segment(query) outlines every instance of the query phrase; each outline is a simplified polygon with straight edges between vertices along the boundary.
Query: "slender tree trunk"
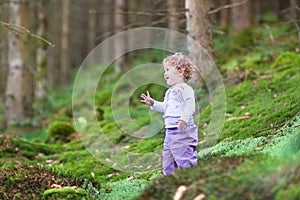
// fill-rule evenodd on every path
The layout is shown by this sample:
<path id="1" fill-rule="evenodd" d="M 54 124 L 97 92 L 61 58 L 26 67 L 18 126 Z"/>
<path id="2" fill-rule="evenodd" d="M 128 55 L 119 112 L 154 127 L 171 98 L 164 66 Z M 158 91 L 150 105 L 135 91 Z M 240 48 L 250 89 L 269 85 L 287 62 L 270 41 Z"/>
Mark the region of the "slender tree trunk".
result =
<path id="1" fill-rule="evenodd" d="M 127 20 L 127 18 L 126 13 L 128 9 L 127 6 L 127 0 L 115 0 L 115 21 L 114 19 L 115 25 L 115 34 L 119 33 L 126 30 Z M 128 55 L 126 54 L 118 58 L 115 62 L 115 73 L 118 74 L 121 72 L 125 72 L 128 71 L 129 67 Z M 125 52 L 127 48 L 127 44 L 128 40 L 127 38 L 116 37 L 118 38 L 115 41 L 114 48 L 114 52 L 118 55 L 119 55 Z"/>
<path id="2" fill-rule="evenodd" d="M 25 119 L 32 117 L 33 87 L 33 80 L 32 76 L 33 72 L 30 56 L 29 45 L 29 38 L 18 35 L 10 30 L 8 33 L 8 73 L 5 96 L 5 125 L 7 126 L 14 125 L 19 123 Z M 24 27 L 30 29 L 30 15 L 31 11 L 29 7 L 28 2 L 19 1 L 9 2 L 10 20 L 10 24 L 17 24 Z"/>
<path id="3" fill-rule="evenodd" d="M 49 23 L 48 30 L 49 31 L 48 36 L 49 40 L 54 42 L 55 46 L 54 48 L 48 48 L 47 51 L 47 83 L 51 85 L 59 83 L 60 79 L 59 80 L 60 74 L 60 68 L 61 44 L 61 27 L 62 29 L 61 23 L 62 13 L 61 9 L 62 1 L 49 1 L 49 3 L 47 6 L 49 11 L 48 14 L 50 20 L 51 18 L 51 23 Z"/>
<path id="4" fill-rule="evenodd" d="M 115 3 L 115 17 L 114 21 L 115 25 L 115 34 L 116 34 L 126 30 L 124 28 L 127 24 L 127 18 L 125 12 L 126 14 L 127 8 L 127 0 L 116 0 Z M 122 71 L 127 71 L 129 68 L 128 63 L 128 59 L 127 55 L 122 55 L 122 56 L 118 58 L 115 62 L 115 73 L 118 74 Z M 125 51 L 127 47 L 127 40 L 128 39 L 124 38 L 117 37 L 115 41 L 114 48 L 114 52 L 118 55 L 119 55 Z"/>
<path id="5" fill-rule="evenodd" d="M 220 25 L 222 29 L 223 30 L 227 30 L 228 28 L 229 22 L 230 10 L 228 9 L 222 9 L 220 15 Z M 228 5 L 230 3 L 229 0 L 223 0 L 221 3 L 221 5 Z"/>
<path id="6" fill-rule="evenodd" d="M 38 44 L 36 56 L 36 72 L 35 81 L 36 85 L 35 90 L 35 111 L 38 113 L 43 113 L 43 100 L 46 98 L 47 94 L 46 90 L 47 80 L 47 49 L 48 45 L 42 41 L 38 41 Z M 46 17 L 47 15 L 46 11 L 46 7 L 47 1 L 45 0 L 41 0 L 37 2 L 37 17 L 38 21 L 37 34 L 45 38 L 47 21 Z"/>
<path id="7" fill-rule="evenodd" d="M 213 67 L 213 63 L 210 61 L 214 60 L 214 57 L 212 45 L 212 36 L 213 26 L 212 22 L 211 17 L 208 13 L 213 7 L 212 0 L 186 0 L 186 5 L 187 13 L 186 11 L 187 27 L 187 32 L 191 39 L 188 42 L 188 48 L 189 56 L 197 68 L 197 72 L 193 75 L 194 79 L 192 81 L 194 85 L 199 85 L 201 82 L 200 74 L 204 75 L 209 73 Z M 203 48 L 199 48 L 199 44 L 201 47 Z"/>
<path id="8" fill-rule="evenodd" d="M 70 58 L 70 42 L 69 38 L 70 34 L 70 27 L 69 23 L 70 15 L 70 9 L 71 3 L 70 5 L 70 0 L 63 0 L 62 3 L 62 29 L 61 48 L 61 60 L 60 65 L 61 63 L 60 70 L 60 83 L 65 84 L 69 82 L 70 78 L 71 69 Z"/>
<path id="9" fill-rule="evenodd" d="M 290 6 L 290 11 L 291 19 L 295 22 L 297 21 L 298 17 L 298 9 L 297 11 L 298 4 L 297 0 L 289 0 Z"/>
<path id="10" fill-rule="evenodd" d="M 237 32 L 249 27 L 250 25 L 251 27 L 251 4 L 248 2 L 244 3 L 243 3 L 238 6 L 234 6 L 232 9 L 232 18 L 233 28 L 234 32 Z M 233 4 L 237 4 L 242 2 L 245 0 L 231 0 L 232 5 Z"/>
<path id="11" fill-rule="evenodd" d="M 7 30 L 1 29 L 0 30 L 0 73 L 0 105 L 4 105 L 5 93 L 6 82 L 7 72 L 7 56 L 8 50 L 7 52 L 8 47 L 7 36 Z M 0 4 L 0 17 L 2 20 L 7 22 L 8 20 L 8 9 L 7 4 Z M 1 125 L 0 123 L 0 127 L 1 129 Z"/>
<path id="12" fill-rule="evenodd" d="M 90 5 L 89 13 L 89 17 L 88 26 L 89 26 L 88 30 L 88 48 L 90 52 L 95 46 L 96 42 L 96 35 L 97 17 L 97 12 L 96 8 L 97 1 L 95 0 L 91 0 Z"/>
<path id="13" fill-rule="evenodd" d="M 102 0 L 101 3 L 101 5 L 99 5 L 100 3 L 99 2 L 97 7 L 100 9 L 101 13 L 102 12 L 99 17 L 99 28 L 98 32 L 101 33 L 99 37 L 97 37 L 98 43 L 102 42 L 103 41 L 112 35 L 113 35 L 114 31 L 114 5 L 115 1 L 106 0 Z M 106 42 L 103 47 L 104 49 L 108 49 L 101 55 L 101 60 L 106 60 L 111 56 L 109 55 L 113 55 L 114 51 L 114 47 L 112 46 L 108 46 Z"/>
<path id="14" fill-rule="evenodd" d="M 262 4 L 260 0 L 254 0 L 253 4 L 254 10 L 255 19 L 257 19 L 254 21 L 259 22 L 260 22 L 262 17 L 262 11 L 261 13 Z"/>
<path id="15" fill-rule="evenodd" d="M 89 23 L 90 16 L 95 14 L 89 13 L 89 11 L 93 9 L 97 9 L 95 6 L 91 7 L 91 5 L 90 1 L 78 0 L 76 1 L 71 1 L 74 12 L 73 11 L 71 12 L 70 25 L 70 33 L 71 39 L 70 43 L 71 47 L 71 56 L 72 66 L 80 66 L 87 55 L 91 49 L 88 49 L 94 47 L 94 43 L 90 48 L 91 45 L 89 35 L 90 33 L 89 27 L 90 21 Z M 86 17 L 81 17 L 84 16 Z"/>
<path id="16" fill-rule="evenodd" d="M 178 0 L 168 0 L 168 11 L 169 15 L 168 22 L 168 27 L 173 30 L 178 31 L 179 31 L 180 27 L 180 1 Z M 169 41 L 169 46 L 172 50 L 175 46 L 177 45 L 175 45 L 178 39 L 176 38 L 177 34 L 172 34 L 173 32 L 170 34 Z"/>

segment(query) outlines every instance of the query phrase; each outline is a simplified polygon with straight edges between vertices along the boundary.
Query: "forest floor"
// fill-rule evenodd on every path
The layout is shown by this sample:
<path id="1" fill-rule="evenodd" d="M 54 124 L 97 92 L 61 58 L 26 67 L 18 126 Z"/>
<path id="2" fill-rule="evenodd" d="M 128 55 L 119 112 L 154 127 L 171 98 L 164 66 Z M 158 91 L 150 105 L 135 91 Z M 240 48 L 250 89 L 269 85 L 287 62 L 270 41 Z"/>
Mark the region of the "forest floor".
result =
<path id="1" fill-rule="evenodd" d="M 175 195 L 180 199 L 270 199 L 299 199 L 300 195 L 300 115 L 299 69 L 300 57 L 298 50 L 293 48 L 292 51 L 248 53 L 243 56 L 230 57 L 221 66 L 226 84 L 226 109 L 224 127 L 216 143 L 211 146 L 206 146 L 205 142 L 211 118 L 212 105 L 205 101 L 199 101 L 201 110 L 197 119 L 199 130 L 198 165 L 188 169 L 177 170 L 175 174 L 167 177 L 161 176 L 161 168 L 144 173 L 124 172 L 99 161 L 86 147 L 86 142 L 92 142 L 95 138 L 99 139 L 99 135 L 91 134 L 82 141 L 80 134 L 74 133 L 72 122 L 72 113 L 70 105 L 63 106 L 47 118 L 49 126 L 40 132 L 33 131 L 30 138 L 24 138 L 22 131 L 26 126 L 20 126 L 10 130 L 0 136 L 0 199 L 144 199 L 173 199 Z M 115 145 L 126 147 L 127 151 L 140 153 L 160 151 L 163 143 L 163 131 L 154 136 L 143 140 L 131 137 L 119 130 L 118 126 L 111 111 L 110 100 L 115 83 L 100 85 L 96 98 L 98 120 L 106 136 Z M 141 91 L 150 90 L 154 96 L 161 93 L 161 87 L 151 84 L 140 88 L 134 93 L 131 103 L 130 114 L 140 126 L 147 126 L 150 120 L 147 106 L 140 106 L 138 97 Z M 135 127 L 124 119 L 122 124 L 127 124 L 126 131 L 134 131 Z M 71 133 L 60 138 L 54 138 L 53 131 L 62 134 Z M 122 102 L 126 96 L 126 91 L 117 101 Z M 125 112 L 121 105 L 116 112 Z M 120 163 L 126 162 L 126 158 L 119 158 Z M 112 78 L 108 74 L 106 82 Z M 201 96 L 206 91 L 199 91 Z"/>

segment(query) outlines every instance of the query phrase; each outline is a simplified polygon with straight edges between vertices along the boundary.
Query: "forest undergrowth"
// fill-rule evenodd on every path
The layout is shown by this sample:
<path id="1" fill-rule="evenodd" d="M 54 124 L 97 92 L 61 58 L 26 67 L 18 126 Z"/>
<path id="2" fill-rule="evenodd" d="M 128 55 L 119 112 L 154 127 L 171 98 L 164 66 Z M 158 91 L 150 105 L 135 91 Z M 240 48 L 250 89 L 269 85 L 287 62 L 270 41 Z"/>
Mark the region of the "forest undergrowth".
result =
<path id="1" fill-rule="evenodd" d="M 277 51 L 270 51 L 270 47 L 266 47 L 264 52 L 260 48 L 252 49 L 247 53 L 234 50 L 235 54 L 230 57 L 227 53 L 219 64 L 226 86 L 226 110 L 223 130 L 216 144 L 210 147 L 204 146 L 207 132 L 207 126 L 210 122 L 211 112 L 211 107 L 205 98 L 205 91 L 200 91 L 199 95 L 203 95 L 203 101 L 199 101 L 201 110 L 197 117 L 199 129 L 198 165 L 189 169 L 178 170 L 174 175 L 167 177 L 161 176 L 161 169 L 144 173 L 135 173 L 123 172 L 109 167 L 92 156 L 80 139 L 73 124 L 70 102 L 59 102 L 54 112 L 48 115 L 46 119 L 45 128 L 40 132 L 43 136 L 24 139 L 21 126 L 11 130 L 7 133 L 0 136 L 0 199 L 144 199 L 173 199 L 174 195 L 179 195 L 184 199 L 300 199 L 300 164 L 299 160 L 300 146 L 300 100 L 299 85 L 300 75 L 299 71 L 300 55 L 296 47 L 290 47 Z M 108 73 L 105 79 L 106 84 L 100 84 L 96 96 L 97 119 L 105 134 L 113 144 L 123 146 L 130 152 L 140 153 L 158 151 L 162 150 L 163 136 L 163 130 L 153 137 L 145 139 L 134 138 L 119 129 L 114 119 L 110 105 L 110 100 L 117 77 Z M 130 111 L 131 117 L 135 119 L 135 123 L 142 127 L 149 125 L 150 121 L 147 107 L 139 103 L 138 94 L 149 89 L 155 97 L 161 98 L 162 87 L 154 84 L 149 84 L 137 89 L 131 98 Z M 135 127 L 124 119 L 123 124 L 127 124 L 126 131 L 135 131 Z M 155 52 L 151 55 L 157 60 L 161 59 L 160 52 Z M 140 57 L 139 63 L 150 60 L 149 56 Z M 181 186 L 185 188 L 184 192 L 178 194 L 177 189 Z M 123 93 L 117 101 L 123 101 L 127 96 Z M 120 107 L 116 112 L 124 112 L 124 108 Z M 90 140 L 94 139 L 98 135 L 91 135 Z"/>

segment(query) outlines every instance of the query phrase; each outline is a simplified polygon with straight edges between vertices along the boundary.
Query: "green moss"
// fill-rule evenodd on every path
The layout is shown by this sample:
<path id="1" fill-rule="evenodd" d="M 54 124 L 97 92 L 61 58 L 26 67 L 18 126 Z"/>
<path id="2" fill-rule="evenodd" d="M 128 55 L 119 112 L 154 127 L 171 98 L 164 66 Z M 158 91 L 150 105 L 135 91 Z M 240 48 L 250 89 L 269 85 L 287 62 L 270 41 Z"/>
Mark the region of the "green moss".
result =
<path id="1" fill-rule="evenodd" d="M 134 143 L 130 146 L 129 151 L 140 153 L 142 153 L 153 152 L 162 150 L 163 144 L 163 137 L 159 136 L 157 136 L 154 138 L 142 140 L 138 142 Z"/>
<path id="2" fill-rule="evenodd" d="M 79 200 L 88 199 L 88 197 L 86 192 L 84 189 L 80 188 L 65 187 L 60 189 L 53 188 L 55 189 L 50 189 L 46 190 L 43 194 L 43 198 L 49 200 L 63 199 L 66 200 Z"/>
<path id="3" fill-rule="evenodd" d="M 7 136 L 5 135 L 0 137 L 0 146 L 2 146 L 0 149 L 0 154 L 2 158 L 21 157 L 19 156 L 25 157 L 29 159 L 34 159 L 39 154 L 48 155 L 62 152 L 63 151 L 67 149 L 61 146 L 53 145 L 52 145 L 41 143 L 33 142 L 14 136 Z"/>
<path id="4" fill-rule="evenodd" d="M 265 67 L 259 70 L 265 70 L 265 75 L 253 81 L 248 80 L 236 86 L 226 89 L 227 101 L 227 113 L 231 115 L 226 118 L 223 131 L 220 137 L 220 141 L 228 137 L 233 137 L 233 139 L 242 139 L 269 134 L 281 126 L 289 119 L 293 118 L 300 109 L 299 101 L 300 97 L 298 80 L 300 80 L 299 68 L 300 62 L 300 55 L 288 52 L 281 55 L 272 66 L 263 66 Z M 208 123 L 210 120 L 210 107 L 204 109 L 200 115 L 200 124 Z M 249 119 L 239 120 L 239 119 L 227 121 L 230 117 L 240 117 L 245 116 L 246 112 L 250 115 Z M 199 130 L 205 133 L 205 129 L 200 126 Z"/>
<path id="5" fill-rule="evenodd" d="M 47 142 L 50 143 L 54 144 L 58 143 L 59 144 L 66 143 L 71 141 L 72 134 L 76 132 L 74 128 L 70 123 L 59 121 L 55 121 L 48 126 L 48 137 Z"/>
<path id="6" fill-rule="evenodd" d="M 289 188 L 283 189 L 277 192 L 275 196 L 275 200 L 289 199 L 290 200 L 299 200 L 300 198 L 300 185 L 293 184 L 288 187 Z"/>
<path id="7" fill-rule="evenodd" d="M 209 197 L 217 199 L 274 199 L 275 196 L 279 199 L 286 196 L 291 197 L 288 199 L 295 199 L 299 193 L 300 179 L 299 171 L 300 167 L 299 154 L 299 129 L 300 117 L 297 116 L 288 122 L 283 130 L 275 135 L 264 136 L 237 141 L 224 141 L 219 143 L 213 147 L 201 150 L 198 155 L 199 161 L 198 166 L 183 170 L 179 170 L 173 175 L 169 177 L 164 177 L 158 180 L 144 191 L 139 199 L 169 199 L 173 198 L 174 192 L 180 185 L 185 185 L 189 188 L 183 199 L 193 199 L 197 195 L 202 193 Z"/>
<path id="8" fill-rule="evenodd" d="M 128 181 L 130 180 L 124 180 L 112 183 L 107 186 L 111 188 L 109 193 L 104 190 L 101 190 L 100 193 L 100 199 L 106 200 L 117 199 L 123 199 L 130 200 L 137 199 L 137 198 L 140 194 L 140 193 L 149 183 L 149 182 L 144 180 L 140 180 L 136 179 L 137 180 Z"/>

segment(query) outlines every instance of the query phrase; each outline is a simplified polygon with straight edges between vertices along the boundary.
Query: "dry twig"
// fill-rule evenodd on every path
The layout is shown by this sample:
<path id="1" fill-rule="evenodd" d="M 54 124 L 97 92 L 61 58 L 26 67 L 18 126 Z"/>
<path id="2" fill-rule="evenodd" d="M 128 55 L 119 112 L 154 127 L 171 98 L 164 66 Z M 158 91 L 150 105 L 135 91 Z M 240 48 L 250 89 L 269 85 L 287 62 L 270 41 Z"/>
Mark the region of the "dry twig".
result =
<path id="1" fill-rule="evenodd" d="M 33 33 L 28 29 L 20 25 L 16 24 L 8 23 L 1 21 L 0 20 L 1 25 L 5 27 L 9 30 L 13 32 L 18 35 L 28 34 L 27 35 L 29 36 L 40 40 L 51 46 L 55 47 L 55 45 L 49 41 L 42 37 Z"/>

